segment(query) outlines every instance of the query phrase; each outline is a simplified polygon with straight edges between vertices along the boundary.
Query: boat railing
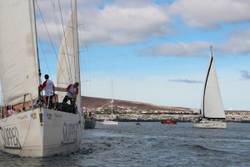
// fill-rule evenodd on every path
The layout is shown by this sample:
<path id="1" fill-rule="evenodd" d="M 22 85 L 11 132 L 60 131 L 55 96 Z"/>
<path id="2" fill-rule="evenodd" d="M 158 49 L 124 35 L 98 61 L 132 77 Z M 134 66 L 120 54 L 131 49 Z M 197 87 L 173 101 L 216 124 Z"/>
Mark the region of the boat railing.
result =
<path id="1" fill-rule="evenodd" d="M 31 93 L 26 93 L 25 95 L 24 93 L 23 107 L 23 111 L 27 110 L 26 109 L 26 106 L 25 105 L 30 102 L 31 102 L 31 107 L 32 111 L 34 108 L 33 101 L 33 97 Z M 26 97 L 29 96 L 30 98 L 26 103 Z M 28 106 L 29 106 L 29 105 L 28 104 Z"/>
<path id="2" fill-rule="evenodd" d="M 0 107 L 0 118 L 2 119 L 4 114 L 3 113 L 3 108 L 5 107 L 1 106 Z"/>

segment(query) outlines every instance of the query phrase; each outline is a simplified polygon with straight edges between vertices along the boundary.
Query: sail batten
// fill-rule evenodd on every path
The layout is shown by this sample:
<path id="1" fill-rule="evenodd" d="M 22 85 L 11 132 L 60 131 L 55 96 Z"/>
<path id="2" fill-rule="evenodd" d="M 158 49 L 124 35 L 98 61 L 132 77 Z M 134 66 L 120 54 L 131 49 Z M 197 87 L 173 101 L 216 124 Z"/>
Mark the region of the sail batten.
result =
<path id="1" fill-rule="evenodd" d="M 208 118 L 225 118 L 225 116 L 223 104 L 220 92 L 218 80 L 216 73 L 215 65 L 213 55 L 212 53 L 210 60 L 207 76 L 204 89 L 203 102 L 202 111 L 203 117 Z"/>
<path id="2" fill-rule="evenodd" d="M 0 1 L 0 77 L 3 96 L 3 101 L 5 105 L 22 103 L 25 95 L 30 95 L 33 99 L 38 97 L 39 74 L 38 73 L 37 50 L 36 36 L 35 27 L 34 4 L 33 0 L 10 0 L 6 1 Z"/>

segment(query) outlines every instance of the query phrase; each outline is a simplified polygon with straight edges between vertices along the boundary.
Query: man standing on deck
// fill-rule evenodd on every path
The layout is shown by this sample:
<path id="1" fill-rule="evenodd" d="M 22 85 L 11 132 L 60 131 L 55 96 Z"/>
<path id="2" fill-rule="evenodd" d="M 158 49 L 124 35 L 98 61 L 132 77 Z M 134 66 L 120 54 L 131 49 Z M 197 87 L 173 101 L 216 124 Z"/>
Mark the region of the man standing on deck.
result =
<path id="1" fill-rule="evenodd" d="M 45 81 L 39 86 L 39 90 L 41 91 L 44 90 L 45 94 L 45 103 L 47 107 L 48 105 L 48 108 L 53 108 L 53 98 L 55 90 L 55 87 L 53 81 L 49 80 L 49 75 L 47 74 L 45 74 L 44 79 L 45 77 Z"/>

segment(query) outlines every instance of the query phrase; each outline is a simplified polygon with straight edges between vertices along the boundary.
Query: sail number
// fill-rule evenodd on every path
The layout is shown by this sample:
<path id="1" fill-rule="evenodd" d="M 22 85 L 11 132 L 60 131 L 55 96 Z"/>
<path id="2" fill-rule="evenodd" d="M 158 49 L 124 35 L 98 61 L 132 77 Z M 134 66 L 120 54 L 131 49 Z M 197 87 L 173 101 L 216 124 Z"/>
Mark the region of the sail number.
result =
<path id="1" fill-rule="evenodd" d="M 77 136 L 78 126 L 80 125 L 76 124 L 70 124 L 64 123 L 63 128 L 63 139 L 62 144 L 68 144 L 75 143 L 77 140 Z"/>
<path id="2" fill-rule="evenodd" d="M 17 149 L 21 149 L 21 145 L 19 139 L 19 132 L 17 128 L 18 127 L 5 127 L 7 128 L 2 128 L 1 131 L 1 135 L 3 140 L 3 144 L 5 148 Z"/>

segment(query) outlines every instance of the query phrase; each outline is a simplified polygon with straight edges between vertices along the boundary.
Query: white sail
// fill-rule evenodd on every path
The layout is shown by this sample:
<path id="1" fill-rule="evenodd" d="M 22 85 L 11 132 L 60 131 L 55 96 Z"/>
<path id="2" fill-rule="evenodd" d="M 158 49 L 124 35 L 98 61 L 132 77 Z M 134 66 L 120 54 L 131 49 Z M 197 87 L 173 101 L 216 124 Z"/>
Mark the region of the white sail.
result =
<path id="1" fill-rule="evenodd" d="M 1 0 L 0 3 L 0 77 L 3 95 L 2 95 L 4 104 L 14 104 L 22 102 L 25 94 L 31 94 L 35 99 L 38 95 L 39 76 L 38 74 L 37 51 L 34 12 L 33 5 L 34 5 L 32 0 Z"/>
<path id="2" fill-rule="evenodd" d="M 70 24 L 66 27 L 65 34 L 65 36 L 63 36 L 60 48 L 58 57 L 57 72 L 57 86 L 60 87 L 66 88 L 68 85 L 74 83 L 75 81 L 76 70 L 75 65 L 75 56 L 73 52 L 73 35 L 72 22 L 70 19 Z M 59 100 L 63 100 L 62 99 L 65 95 L 65 93 L 63 92 L 58 92 L 58 94 Z"/>
<path id="3" fill-rule="evenodd" d="M 35 34 L 34 0 L 0 0 L 0 77 L 4 102 L 6 104 L 13 104 L 22 102 L 25 94 L 30 93 L 34 97 L 38 97 L 38 91 L 39 77 L 38 72 L 39 60 L 37 55 L 36 32 Z M 81 135 L 81 131 L 82 121 L 78 114 L 66 112 L 65 110 L 59 110 L 51 109 L 42 105 L 39 107 L 34 106 L 11 115 L 3 114 L 0 123 L 0 150 L 14 155 L 33 157 L 43 157 L 57 154 L 63 154 L 75 152 L 80 149 Z M 73 1 L 76 5 L 76 0 Z"/>
<path id="4" fill-rule="evenodd" d="M 70 84 L 77 82 L 79 83 L 79 93 L 77 99 L 77 105 L 80 109 L 81 103 L 81 98 L 80 75 L 79 54 L 78 44 L 77 15 L 76 8 L 76 4 L 73 0 L 73 5 L 72 3 L 73 8 L 72 15 L 68 25 L 66 28 L 65 33 L 63 36 L 60 48 L 58 57 L 57 72 L 57 86 L 59 87 L 63 87 L 65 88 Z M 66 94 L 62 92 L 58 92 L 59 98 L 59 100 L 62 100 L 65 95 Z"/>
<path id="5" fill-rule="evenodd" d="M 214 60 L 213 55 L 212 55 L 210 59 L 210 62 L 206 80 L 204 91 L 203 102 L 202 113 L 204 117 L 209 118 L 225 118 L 224 107 L 223 109 L 223 104 L 220 92 L 219 85 L 216 73 Z"/>

